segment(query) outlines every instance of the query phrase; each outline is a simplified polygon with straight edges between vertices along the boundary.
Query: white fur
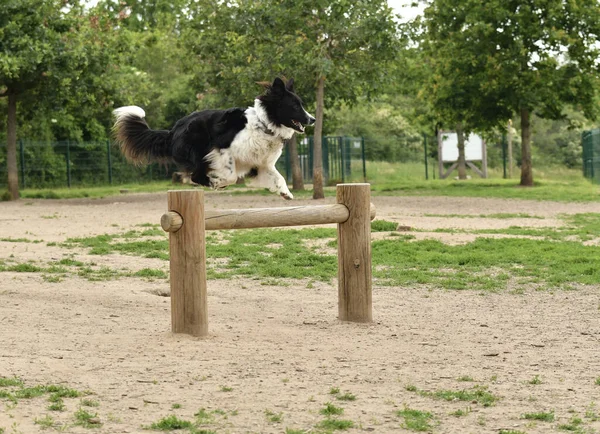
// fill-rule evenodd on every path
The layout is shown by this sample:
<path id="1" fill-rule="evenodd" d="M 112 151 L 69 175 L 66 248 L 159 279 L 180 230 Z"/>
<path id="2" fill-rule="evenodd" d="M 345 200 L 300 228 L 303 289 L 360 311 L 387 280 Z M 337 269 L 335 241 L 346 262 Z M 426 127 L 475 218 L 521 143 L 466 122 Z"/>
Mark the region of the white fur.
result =
<path id="1" fill-rule="evenodd" d="M 120 120 L 125 116 L 132 115 L 142 118 L 146 117 L 145 116 L 145 111 L 141 108 L 137 106 L 125 106 L 115 109 L 113 113 L 116 118 L 118 122 Z"/>
<path id="2" fill-rule="evenodd" d="M 253 107 L 249 107 L 245 112 L 247 123 L 244 129 L 236 135 L 229 148 L 211 151 L 205 159 L 211 163 L 211 170 L 208 174 L 212 187 L 219 189 L 235 183 L 239 177 L 246 175 L 253 168 L 257 168 L 259 174 L 248 182 L 249 186 L 267 188 L 272 192 L 276 192 L 287 199 L 292 199 L 293 195 L 289 190 L 283 177 L 275 168 L 275 164 L 281 155 L 284 141 L 291 138 L 295 131 L 283 125 L 277 126 L 269 120 L 260 100 L 256 99 Z M 265 126 L 272 134 L 265 131 Z"/>

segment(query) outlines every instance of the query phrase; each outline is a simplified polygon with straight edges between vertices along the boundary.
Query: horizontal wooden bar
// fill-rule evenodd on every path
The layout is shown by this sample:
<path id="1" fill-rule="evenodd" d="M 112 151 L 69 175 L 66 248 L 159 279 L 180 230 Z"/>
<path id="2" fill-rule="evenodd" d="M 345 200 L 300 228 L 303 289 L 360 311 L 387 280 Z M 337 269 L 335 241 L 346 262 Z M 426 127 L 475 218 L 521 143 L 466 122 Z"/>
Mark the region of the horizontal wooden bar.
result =
<path id="1" fill-rule="evenodd" d="M 331 205 L 301 206 L 287 207 L 216 210 L 205 210 L 205 230 L 258 228 L 265 227 L 277 227 L 342 223 L 349 219 L 349 209 L 343 204 L 333 204 Z M 184 221 L 176 211 L 169 211 L 162 216 L 161 223 L 163 230 L 170 232 L 175 232 L 180 229 Z M 375 206 L 370 203 L 370 219 L 374 219 L 376 212 Z"/>

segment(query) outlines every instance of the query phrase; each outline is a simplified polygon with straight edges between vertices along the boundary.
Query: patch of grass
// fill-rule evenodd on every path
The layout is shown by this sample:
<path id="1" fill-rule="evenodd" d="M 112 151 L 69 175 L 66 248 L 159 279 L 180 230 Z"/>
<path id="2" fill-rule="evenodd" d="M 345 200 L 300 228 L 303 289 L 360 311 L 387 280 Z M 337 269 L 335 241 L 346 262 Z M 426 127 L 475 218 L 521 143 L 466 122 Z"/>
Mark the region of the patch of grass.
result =
<path id="1" fill-rule="evenodd" d="M 457 381 L 464 382 L 474 382 L 475 380 L 470 376 L 462 376 L 457 378 Z"/>
<path id="2" fill-rule="evenodd" d="M 560 242 L 514 238 L 497 239 L 479 238 L 473 242 L 462 245 L 448 245 L 436 240 L 426 240 L 407 242 L 397 239 L 378 240 L 372 243 L 373 265 L 373 275 L 379 285 L 406 286 L 425 285 L 450 289 L 500 290 L 506 288 L 511 277 L 535 283 L 538 288 L 568 287 L 574 283 L 596 285 L 600 283 L 600 251 L 594 246 L 585 246 L 578 242 Z"/>
<path id="3" fill-rule="evenodd" d="M 157 422 L 151 424 L 149 428 L 155 430 L 165 431 L 169 431 L 185 429 L 192 429 L 194 426 L 192 422 L 180 419 L 176 415 L 171 415 L 161 419 Z"/>
<path id="4" fill-rule="evenodd" d="M 407 196 L 439 196 L 462 197 L 485 197 L 508 198 L 535 200 L 549 200 L 565 202 L 596 202 L 600 200 L 597 187 L 582 177 L 580 170 L 567 169 L 559 166 L 536 169 L 534 176 L 536 180 L 534 187 L 523 188 L 518 185 L 518 179 L 501 179 L 501 172 L 496 173 L 492 170 L 488 179 L 472 179 L 467 181 L 449 180 L 423 180 L 422 164 L 408 163 L 367 162 L 367 174 L 372 187 L 372 194 Z"/>
<path id="5" fill-rule="evenodd" d="M 339 407 L 336 406 L 329 402 L 327 402 L 323 408 L 319 411 L 320 414 L 328 416 L 339 415 L 343 414 L 344 410 L 343 408 Z"/>
<path id="6" fill-rule="evenodd" d="M 229 392 L 233 391 L 233 388 L 228 386 L 221 386 L 220 389 L 222 392 Z"/>
<path id="7" fill-rule="evenodd" d="M 537 413 L 526 413 L 522 415 L 522 418 L 525 419 L 530 420 L 534 420 L 546 422 L 553 422 L 554 420 L 554 412 L 539 412 Z"/>
<path id="8" fill-rule="evenodd" d="M 152 279 L 156 278 L 165 279 L 168 277 L 167 275 L 164 271 L 157 269 L 144 268 L 134 273 L 133 272 L 133 276 L 138 277 L 140 277 Z"/>
<path id="9" fill-rule="evenodd" d="M 340 389 L 337 387 L 332 387 L 329 392 L 329 394 L 334 395 L 336 395 L 340 393 Z"/>
<path id="10" fill-rule="evenodd" d="M 410 392 L 417 392 L 418 390 L 418 388 L 416 386 L 412 385 L 406 385 L 404 389 Z"/>
<path id="11" fill-rule="evenodd" d="M 60 412 L 65 411 L 65 406 L 64 402 L 62 398 L 58 398 L 57 400 L 53 401 L 51 401 L 51 404 L 46 408 L 50 411 L 58 411 Z"/>
<path id="12" fill-rule="evenodd" d="M 338 400 L 343 401 L 354 401 L 356 400 L 356 396 L 354 394 L 347 392 L 346 393 L 340 394 L 336 397 Z"/>
<path id="13" fill-rule="evenodd" d="M 481 386 L 477 385 L 470 389 L 456 390 L 439 390 L 431 392 L 429 391 L 418 391 L 419 394 L 423 396 L 449 401 L 469 401 L 474 403 L 478 403 L 486 407 L 493 405 L 498 398 L 488 391 L 486 386 Z"/>
<path id="14" fill-rule="evenodd" d="M 600 386 L 600 377 L 597 377 L 595 380 L 595 385 Z"/>
<path id="15" fill-rule="evenodd" d="M 29 263 L 20 263 L 22 264 L 10 265 L 12 266 L 3 267 L 4 269 L 3 271 L 0 267 L 0 271 L 18 272 L 27 273 L 34 273 L 39 272 L 44 270 L 40 267 Z"/>
<path id="16" fill-rule="evenodd" d="M 583 430 L 582 427 L 583 421 L 581 418 L 577 417 L 573 417 L 567 424 L 559 424 L 557 428 L 564 431 L 575 432 L 583 434 Z"/>
<path id="17" fill-rule="evenodd" d="M 214 419 L 213 415 L 206 411 L 206 409 L 202 408 L 201 407 L 194 415 L 196 419 L 196 423 L 200 425 L 204 425 L 212 423 Z"/>
<path id="18" fill-rule="evenodd" d="M 52 428 L 54 426 L 55 422 L 53 418 L 49 415 L 46 415 L 42 418 L 35 418 L 34 420 L 34 424 L 38 425 L 44 429 Z"/>
<path id="19" fill-rule="evenodd" d="M 507 430 L 501 429 L 499 432 L 499 434 L 527 434 L 526 432 L 517 430 Z"/>
<path id="20" fill-rule="evenodd" d="M 97 414 L 92 414 L 85 410 L 81 408 L 76 411 L 74 416 L 75 418 L 75 425 L 84 427 L 85 428 L 96 428 L 101 426 L 102 424 L 99 422 Z"/>
<path id="21" fill-rule="evenodd" d="M 175 404 L 172 404 L 172 409 L 178 409 L 182 408 L 181 404 L 177 403 L 173 403 Z"/>
<path id="22" fill-rule="evenodd" d="M 457 417 L 462 417 L 467 415 L 471 413 L 471 409 L 472 408 L 468 407 L 465 409 L 459 409 L 455 411 L 450 413 L 450 415 Z"/>
<path id="23" fill-rule="evenodd" d="M 394 222 L 383 220 L 373 220 L 371 223 L 371 231 L 374 232 L 384 232 L 395 231 L 397 228 L 398 224 Z"/>
<path id="24" fill-rule="evenodd" d="M 541 216 L 532 215 L 525 213 L 493 213 L 491 214 L 480 214 L 476 215 L 466 214 L 424 214 L 425 217 L 431 217 L 454 218 L 481 218 L 504 219 L 522 218 L 537 219 L 545 219 Z"/>
<path id="25" fill-rule="evenodd" d="M 1 378 L 0 379 L 0 387 L 4 387 L 21 386 L 23 385 L 23 381 L 20 379 L 16 377 L 3 377 Z"/>
<path id="26" fill-rule="evenodd" d="M 265 415 L 268 420 L 272 423 L 281 423 L 283 419 L 283 414 L 282 412 L 278 413 L 275 413 L 270 410 L 266 409 L 268 410 L 265 410 Z"/>
<path id="27" fill-rule="evenodd" d="M 341 430 L 346 430 L 354 427 L 354 422 L 350 421 L 351 420 L 333 419 L 328 418 L 318 423 L 317 427 L 321 429 L 330 431 Z"/>
<path id="28" fill-rule="evenodd" d="M 80 405 L 82 406 L 89 407 L 99 407 L 100 405 L 101 404 L 97 401 L 90 399 L 86 398 L 81 400 Z"/>
<path id="29" fill-rule="evenodd" d="M 306 434 L 308 433 L 304 430 L 298 429 L 286 428 L 285 434 Z"/>
<path id="30" fill-rule="evenodd" d="M 540 379 L 538 375 L 535 375 L 532 379 L 528 381 L 528 384 L 535 385 L 537 385 L 542 384 L 542 380 Z"/>
<path id="31" fill-rule="evenodd" d="M 405 407 L 404 409 L 396 412 L 397 415 L 404 418 L 404 422 L 403 427 L 409 430 L 420 432 L 429 431 L 433 428 L 430 423 L 433 419 L 433 415 L 428 412 L 412 409 Z"/>
<path id="32" fill-rule="evenodd" d="M 31 243 L 34 241 L 26 238 L 17 238 L 7 237 L 5 238 L 0 238 L 0 242 L 4 242 L 21 243 Z"/>

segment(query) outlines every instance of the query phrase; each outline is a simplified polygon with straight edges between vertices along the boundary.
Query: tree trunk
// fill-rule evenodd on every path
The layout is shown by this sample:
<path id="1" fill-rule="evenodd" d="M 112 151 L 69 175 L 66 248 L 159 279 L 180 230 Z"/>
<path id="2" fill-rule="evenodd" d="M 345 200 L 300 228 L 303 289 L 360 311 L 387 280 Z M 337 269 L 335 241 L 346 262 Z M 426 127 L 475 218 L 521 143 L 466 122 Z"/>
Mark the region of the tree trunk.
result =
<path id="1" fill-rule="evenodd" d="M 456 126 L 457 135 L 458 143 L 458 174 L 459 180 L 463 180 L 467 179 L 466 167 L 465 152 L 465 145 L 464 130 L 460 121 Z"/>
<path id="2" fill-rule="evenodd" d="M 530 140 L 531 136 L 530 123 L 530 111 L 526 108 L 521 108 L 521 127 L 522 149 L 521 179 L 520 186 L 533 186 L 532 160 L 531 155 L 531 145 Z"/>
<path id="3" fill-rule="evenodd" d="M 304 190 L 303 177 L 298 154 L 297 143 L 297 136 L 295 133 L 290 140 L 288 144 L 288 149 L 290 153 L 291 166 L 292 170 L 293 187 L 292 188 L 294 191 L 299 190 Z"/>
<path id="4" fill-rule="evenodd" d="M 7 132 L 7 162 L 8 184 L 8 191 L 12 201 L 19 198 L 18 168 L 17 161 L 16 139 L 17 119 L 16 121 L 17 107 L 17 95 L 9 91 L 8 96 L 8 109 Z"/>
<path id="5" fill-rule="evenodd" d="M 324 91 L 325 77 L 321 76 L 318 80 L 317 85 L 317 91 L 316 98 L 317 102 L 316 109 L 316 119 L 314 133 L 313 166 L 313 199 L 320 199 L 324 198 L 323 183 L 322 149 L 322 139 L 324 107 Z"/>

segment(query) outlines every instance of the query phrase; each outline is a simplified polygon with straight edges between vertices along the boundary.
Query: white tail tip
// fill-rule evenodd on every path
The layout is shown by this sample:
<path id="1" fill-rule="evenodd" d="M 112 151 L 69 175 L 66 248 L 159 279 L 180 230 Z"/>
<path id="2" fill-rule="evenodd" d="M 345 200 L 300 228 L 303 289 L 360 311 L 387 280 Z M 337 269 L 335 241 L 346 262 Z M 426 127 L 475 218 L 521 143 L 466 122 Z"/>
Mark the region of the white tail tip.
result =
<path id="1" fill-rule="evenodd" d="M 145 116 L 145 111 L 141 108 L 137 106 L 126 106 L 115 109 L 113 112 L 114 116 L 118 119 L 117 120 L 121 118 L 126 115 L 133 115 L 142 118 L 146 117 Z"/>

